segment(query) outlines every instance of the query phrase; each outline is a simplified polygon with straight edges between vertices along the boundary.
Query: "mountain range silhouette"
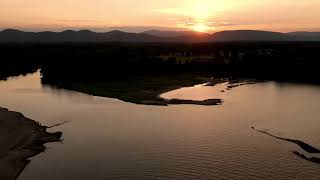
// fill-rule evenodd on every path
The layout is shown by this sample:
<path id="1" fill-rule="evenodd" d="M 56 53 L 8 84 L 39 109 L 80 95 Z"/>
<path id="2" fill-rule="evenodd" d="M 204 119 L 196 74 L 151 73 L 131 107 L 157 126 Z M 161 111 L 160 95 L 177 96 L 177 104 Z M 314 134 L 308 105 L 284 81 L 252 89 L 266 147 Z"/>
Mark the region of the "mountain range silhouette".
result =
<path id="1" fill-rule="evenodd" d="M 30 42 L 39 43 L 49 43 L 72 42 L 221 42 L 244 41 L 320 41 L 320 32 L 296 32 L 284 33 L 267 31 L 249 30 L 243 30 L 225 31 L 217 32 L 212 34 L 189 31 L 161 31 L 157 30 L 147 31 L 140 33 L 132 33 L 121 31 L 99 32 L 95 32 L 88 30 L 82 30 L 78 31 L 68 30 L 60 32 L 52 32 L 48 31 L 40 32 L 28 32 L 12 29 L 7 29 L 0 32 L 0 42 L 5 43 L 11 42 L 20 43 Z"/>

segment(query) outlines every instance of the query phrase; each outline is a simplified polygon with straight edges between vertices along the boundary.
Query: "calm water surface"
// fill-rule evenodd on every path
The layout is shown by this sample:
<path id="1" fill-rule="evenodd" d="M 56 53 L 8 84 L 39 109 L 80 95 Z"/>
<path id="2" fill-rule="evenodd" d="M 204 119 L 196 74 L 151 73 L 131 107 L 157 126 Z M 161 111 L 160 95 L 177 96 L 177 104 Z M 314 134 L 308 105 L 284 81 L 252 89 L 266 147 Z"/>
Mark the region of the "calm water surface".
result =
<path id="1" fill-rule="evenodd" d="M 25 77 L 12 78 L 7 81 L 0 82 L 0 106 L 24 113 L 28 117 L 49 126 L 61 122 L 69 122 L 50 131 L 63 131 L 63 143 L 55 143 L 47 144 L 47 151 L 33 158 L 31 162 L 21 174 L 18 180 L 72 180 L 133 179 L 239 179 L 247 180 L 254 179 L 320 179 L 320 165 L 309 162 L 294 155 L 293 150 L 301 150 L 294 144 L 272 138 L 252 130 L 251 125 L 283 137 L 302 140 L 320 149 L 320 87 L 269 82 L 238 87 L 230 91 L 220 92 L 226 86 L 222 84 L 212 87 L 198 86 L 190 88 L 184 88 L 161 95 L 166 98 L 174 98 L 193 99 L 222 98 L 225 102 L 220 106 L 205 106 L 183 105 L 164 107 L 137 105 L 113 99 L 90 96 L 72 91 L 52 89 L 41 85 L 39 72 Z"/>

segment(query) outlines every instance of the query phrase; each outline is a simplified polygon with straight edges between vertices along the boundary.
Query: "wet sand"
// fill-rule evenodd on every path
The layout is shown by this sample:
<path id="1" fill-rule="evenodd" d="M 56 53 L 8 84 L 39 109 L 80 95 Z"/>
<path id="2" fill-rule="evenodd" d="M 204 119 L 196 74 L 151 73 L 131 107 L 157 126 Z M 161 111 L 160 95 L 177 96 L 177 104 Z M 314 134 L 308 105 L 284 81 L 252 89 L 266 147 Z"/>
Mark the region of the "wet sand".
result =
<path id="1" fill-rule="evenodd" d="M 48 127 L 42 126 L 38 123 L 26 117 L 22 114 L 17 112 L 10 111 L 4 108 L 0 108 L 0 180 L 15 180 L 20 174 L 30 161 L 29 158 L 34 156 L 46 150 L 44 144 L 50 142 L 56 142 L 60 141 L 62 134 L 61 132 L 49 133 L 46 131 Z"/>

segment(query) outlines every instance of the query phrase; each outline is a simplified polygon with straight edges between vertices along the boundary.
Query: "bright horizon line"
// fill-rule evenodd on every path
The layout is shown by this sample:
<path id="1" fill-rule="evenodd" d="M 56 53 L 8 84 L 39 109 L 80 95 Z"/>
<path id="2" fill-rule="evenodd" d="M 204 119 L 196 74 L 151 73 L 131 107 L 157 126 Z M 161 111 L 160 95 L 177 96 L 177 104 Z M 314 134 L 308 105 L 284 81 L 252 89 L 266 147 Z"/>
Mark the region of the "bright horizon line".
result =
<path id="1" fill-rule="evenodd" d="M 27 28 L 17 28 L 13 27 L 5 28 L 0 28 L 0 31 L 9 30 L 14 30 L 26 32 L 36 32 L 34 33 L 43 32 L 47 32 L 47 31 L 51 32 L 55 32 L 57 33 L 67 31 L 85 31 L 85 30 L 98 33 L 105 33 L 115 31 L 120 31 L 130 33 L 142 33 L 148 31 L 160 31 L 181 32 L 190 32 L 208 34 L 213 34 L 218 32 L 229 31 L 261 31 L 272 32 L 281 33 L 302 32 L 320 32 L 320 30 L 306 30 L 286 31 L 279 31 L 260 29 L 232 29 L 220 30 L 208 32 L 203 32 L 197 31 L 190 29 L 176 29 L 168 27 L 167 28 L 169 29 L 164 29 L 167 27 L 162 27 L 158 29 L 159 28 L 146 27 L 146 29 L 136 30 L 130 30 L 130 28 L 137 28 L 143 28 L 144 27 L 132 26 L 123 27 L 119 26 L 121 27 L 116 27 L 96 28 L 67 28 L 51 29 L 53 30 L 47 29 L 42 29 L 34 30 Z M 129 29 L 126 30 L 126 28 L 129 28 Z"/>
<path id="2" fill-rule="evenodd" d="M 140 32 L 153 29 L 165 30 L 184 31 L 214 32 L 226 30 L 250 29 L 254 30 L 258 29 L 267 31 L 280 32 L 311 31 L 320 31 L 320 25 L 319 21 L 320 17 L 320 0 L 314 0 L 303 1 L 293 0 L 240 0 L 236 1 L 232 0 L 142 0 L 57 0 L 33 0 L 32 2 L 19 0 L 1 0 L 0 5 L 0 27 L 4 28 L 19 29 L 30 31 L 59 31 L 67 29 L 77 30 L 82 29 L 89 29 L 100 32 L 121 27 L 120 31 L 135 32 Z"/>

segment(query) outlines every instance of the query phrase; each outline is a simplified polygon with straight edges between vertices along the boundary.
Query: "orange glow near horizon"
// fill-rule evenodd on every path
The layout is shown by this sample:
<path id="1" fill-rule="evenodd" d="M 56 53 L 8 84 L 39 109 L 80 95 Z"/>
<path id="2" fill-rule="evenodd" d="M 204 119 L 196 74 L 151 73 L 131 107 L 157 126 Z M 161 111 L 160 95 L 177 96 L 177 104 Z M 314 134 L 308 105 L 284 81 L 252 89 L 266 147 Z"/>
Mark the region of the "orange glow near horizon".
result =
<path id="1" fill-rule="evenodd" d="M 195 25 L 191 27 L 192 30 L 198 32 L 208 32 L 210 28 L 209 26 L 204 23 L 199 22 L 201 23 L 196 23 Z"/>
<path id="2" fill-rule="evenodd" d="M 34 0 L 30 1 L 14 0 L 0 0 L 0 29 L 12 28 L 36 30 L 88 29 L 100 31 L 105 31 L 111 28 L 123 28 L 119 30 L 136 31 L 143 31 L 144 29 L 177 30 L 191 30 L 201 32 L 210 32 L 224 30 L 247 29 L 254 29 L 280 31 L 284 32 L 291 31 L 320 31 L 320 0 L 299 1 L 287 0 L 278 1 L 274 0 L 177 0 L 78 0 Z"/>

